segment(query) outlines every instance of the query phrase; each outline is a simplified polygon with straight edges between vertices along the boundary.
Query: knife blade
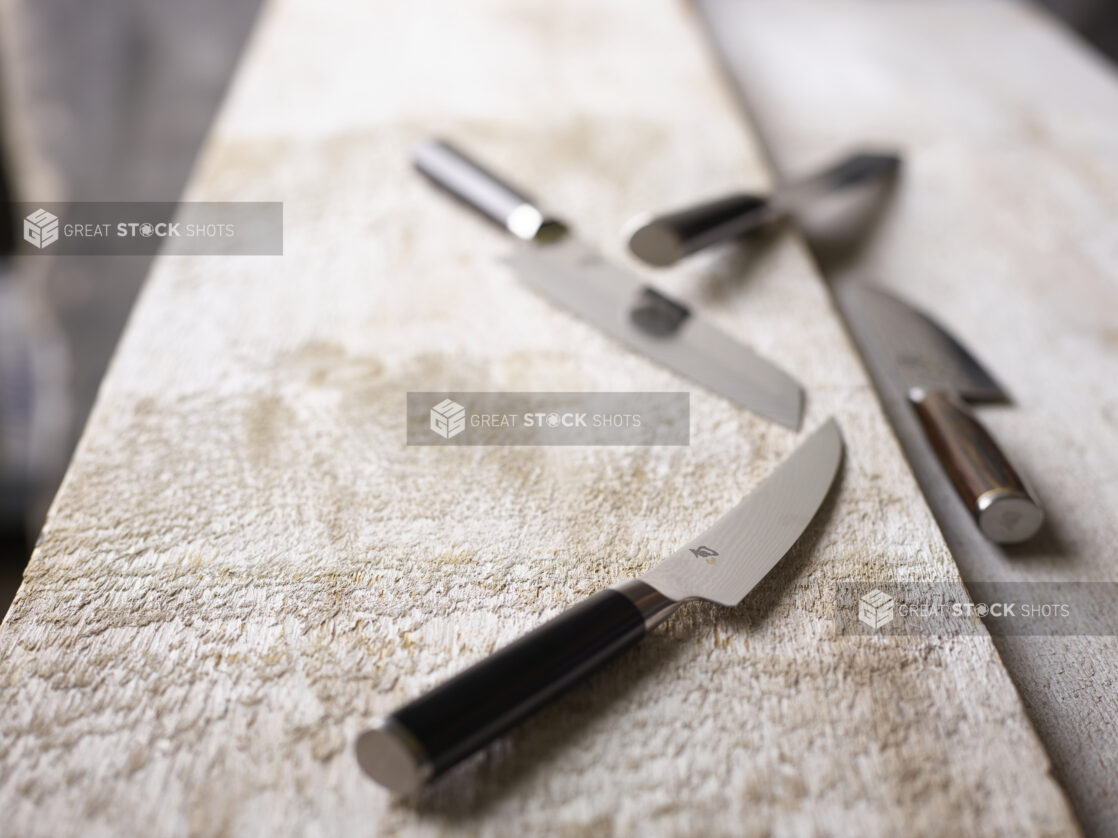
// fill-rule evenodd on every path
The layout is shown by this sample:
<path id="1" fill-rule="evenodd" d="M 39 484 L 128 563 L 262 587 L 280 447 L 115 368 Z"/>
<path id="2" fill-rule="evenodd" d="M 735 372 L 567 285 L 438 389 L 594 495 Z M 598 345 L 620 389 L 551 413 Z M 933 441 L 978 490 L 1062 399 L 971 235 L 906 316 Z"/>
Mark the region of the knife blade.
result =
<path id="1" fill-rule="evenodd" d="M 883 290 L 859 282 L 842 290 L 847 304 L 855 307 L 873 331 L 871 338 L 880 357 L 884 359 L 888 375 L 906 392 L 928 439 L 958 493 L 986 537 L 998 543 L 1018 543 L 1031 537 L 1042 527 L 1044 514 L 1037 500 L 1003 451 L 970 409 L 968 403 L 1009 403 L 1007 392 L 964 346 L 929 316 Z"/>
<path id="2" fill-rule="evenodd" d="M 767 198 L 747 193 L 736 193 L 682 209 L 658 215 L 643 214 L 633 219 L 627 226 L 629 248 L 635 256 L 650 265 L 660 267 L 668 266 L 691 254 L 718 243 L 748 235 L 795 214 L 822 196 L 869 181 L 893 175 L 900 166 L 900 157 L 893 153 L 862 151 L 848 156 L 809 177 L 778 185 Z"/>
<path id="3" fill-rule="evenodd" d="M 784 371 L 702 319 L 685 306 L 632 275 L 605 262 L 595 250 L 574 236 L 564 223 L 544 215 L 530 199 L 445 142 L 432 140 L 417 145 L 412 158 L 417 169 L 438 185 L 527 243 L 506 259 L 530 288 L 575 314 L 631 348 L 768 419 L 795 430 L 799 427 L 803 399 L 801 386 Z"/>
<path id="4" fill-rule="evenodd" d="M 478 750 L 648 634 L 689 600 L 706 600 L 726 606 L 737 605 L 796 543 L 826 498 L 841 463 L 843 446 L 837 423 L 830 418 L 748 496 L 703 533 L 647 573 L 601 591 L 384 718 L 359 736 L 354 746 L 358 763 L 367 776 L 396 794 L 409 794 Z"/>

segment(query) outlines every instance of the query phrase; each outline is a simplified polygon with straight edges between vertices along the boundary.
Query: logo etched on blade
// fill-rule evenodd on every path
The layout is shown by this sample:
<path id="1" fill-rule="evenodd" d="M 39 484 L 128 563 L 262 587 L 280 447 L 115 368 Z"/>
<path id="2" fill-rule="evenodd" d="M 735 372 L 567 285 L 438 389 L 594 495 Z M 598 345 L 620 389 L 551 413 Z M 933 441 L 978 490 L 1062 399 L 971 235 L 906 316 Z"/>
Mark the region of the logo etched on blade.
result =
<path id="1" fill-rule="evenodd" d="M 691 548 L 691 552 L 698 558 L 706 560 L 708 564 L 714 565 L 715 563 L 714 559 L 719 556 L 719 553 L 713 549 L 702 545 L 697 548 Z"/>

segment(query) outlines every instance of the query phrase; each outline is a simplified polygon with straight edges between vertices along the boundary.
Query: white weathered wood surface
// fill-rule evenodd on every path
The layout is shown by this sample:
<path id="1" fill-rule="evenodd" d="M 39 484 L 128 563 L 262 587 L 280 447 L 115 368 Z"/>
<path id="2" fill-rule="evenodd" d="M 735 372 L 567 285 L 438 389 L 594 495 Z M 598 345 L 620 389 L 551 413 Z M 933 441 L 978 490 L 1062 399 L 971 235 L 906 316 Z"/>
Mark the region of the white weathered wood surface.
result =
<path id="1" fill-rule="evenodd" d="M 903 148 L 906 171 L 880 225 L 857 256 L 837 269 L 836 282 L 872 280 L 910 299 L 951 327 L 1009 389 L 1015 405 L 980 409 L 980 414 L 1033 485 L 1048 513 L 1048 530 L 1032 543 L 1004 550 L 982 538 L 953 491 L 898 389 L 881 393 L 930 499 L 965 581 L 1099 581 L 1092 606 L 1098 615 L 1115 615 L 1118 574 L 1118 197 L 1118 75 L 1112 65 L 1043 13 L 1026 3 L 850 2 L 743 3 L 703 0 L 732 71 L 779 169 L 803 172 L 842 149 L 866 142 Z M 1094 623 L 1101 637 L 1003 636 L 995 641 L 1087 833 L 1118 836 L 1118 615 Z"/>
<path id="2" fill-rule="evenodd" d="M 692 394 L 692 445 L 684 449 L 418 449 L 404 447 L 404 392 L 418 389 L 681 390 L 687 383 L 621 348 L 523 289 L 498 260 L 509 243 L 428 188 L 408 169 L 408 145 L 431 132 L 449 133 L 530 185 L 616 260 L 625 260 L 618 228 L 633 212 L 741 184 L 763 188 L 768 178 L 686 8 L 668 0 L 597 4 L 481 0 L 468 4 L 277 0 L 269 6 L 194 179 L 193 199 L 285 200 L 287 246 L 283 258 L 161 258 L 138 305 L 15 603 L 0 632 L 0 831 L 11 835 L 541 834 L 599 835 L 690 834 L 1073 834 L 1077 827 L 989 637 L 834 637 L 826 591 L 835 578 L 890 575 L 956 583 L 956 571 L 818 278 L 795 239 L 780 240 L 737 282 L 740 265 L 706 262 L 671 274 L 674 286 L 711 316 L 800 377 L 809 393 L 805 433 L 834 413 L 849 444 L 842 482 L 808 535 L 740 610 L 692 606 L 633 652 L 413 803 L 393 802 L 359 773 L 349 745 L 366 723 L 595 589 L 638 572 L 714 520 L 792 450 L 800 438 L 701 390 Z"/>

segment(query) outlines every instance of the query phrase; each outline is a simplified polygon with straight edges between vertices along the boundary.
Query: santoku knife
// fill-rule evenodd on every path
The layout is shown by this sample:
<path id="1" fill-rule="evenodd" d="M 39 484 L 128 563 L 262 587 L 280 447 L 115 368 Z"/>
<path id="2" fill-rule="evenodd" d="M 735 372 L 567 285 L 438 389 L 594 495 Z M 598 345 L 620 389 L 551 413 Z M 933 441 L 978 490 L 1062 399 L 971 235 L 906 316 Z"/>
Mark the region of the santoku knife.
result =
<path id="1" fill-rule="evenodd" d="M 998 543 L 1015 543 L 1028 539 L 1038 531 L 1044 520 L 1042 508 L 1003 452 L 966 403 L 1006 403 L 1010 399 L 1002 387 L 955 338 L 925 314 L 880 289 L 859 283 L 848 283 L 841 291 L 848 306 L 853 306 L 872 330 L 870 337 L 891 378 L 907 395 L 929 440 L 956 489 L 986 537 Z"/>
<path id="2" fill-rule="evenodd" d="M 416 168 L 438 185 L 527 243 L 507 260 L 529 286 L 625 344 L 760 415 L 795 430 L 799 427 L 802 405 L 802 389 L 788 374 L 689 311 L 687 307 L 638 279 L 606 263 L 598 253 L 574 236 L 563 223 L 544 215 L 532 201 L 446 143 L 432 139 L 416 146 L 413 157 Z"/>
<path id="3" fill-rule="evenodd" d="M 356 756 L 366 775 L 396 793 L 409 793 L 481 748 L 647 634 L 689 600 L 704 600 L 727 606 L 737 605 L 790 549 L 810 523 L 828 493 L 841 461 L 843 446 L 837 423 L 831 418 L 740 503 L 699 536 L 640 578 L 622 582 L 594 595 L 388 716 L 356 740 Z"/>
<path id="4" fill-rule="evenodd" d="M 825 195 L 868 181 L 891 176 L 900 166 L 900 158 L 894 154 L 863 151 L 849 156 L 810 177 L 780 185 L 766 198 L 746 193 L 736 193 L 686 208 L 654 216 L 644 214 L 629 222 L 629 246 L 632 253 L 646 263 L 655 266 L 668 266 L 693 253 L 718 243 L 744 236 L 767 227 L 798 212 L 806 205 Z"/>

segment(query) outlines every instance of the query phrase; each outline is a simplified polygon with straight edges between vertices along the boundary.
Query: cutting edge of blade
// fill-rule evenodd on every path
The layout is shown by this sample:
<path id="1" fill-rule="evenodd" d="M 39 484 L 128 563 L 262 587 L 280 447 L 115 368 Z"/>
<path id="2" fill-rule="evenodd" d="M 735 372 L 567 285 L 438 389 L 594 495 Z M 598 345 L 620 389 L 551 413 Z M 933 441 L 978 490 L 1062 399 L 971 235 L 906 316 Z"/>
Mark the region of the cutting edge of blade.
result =
<path id="1" fill-rule="evenodd" d="M 685 545 L 639 579 L 673 600 L 703 599 L 727 606 L 737 605 L 793 547 L 815 518 L 831 490 L 843 459 L 844 445 L 837 421 L 832 417 L 822 425 L 738 504 L 695 539 Z M 729 531 L 735 546 L 742 544 L 754 554 L 726 561 L 731 555 L 729 546 L 718 543 Z M 768 517 L 781 514 L 785 519 L 772 522 Z M 793 512 L 780 511 L 791 504 Z"/>

